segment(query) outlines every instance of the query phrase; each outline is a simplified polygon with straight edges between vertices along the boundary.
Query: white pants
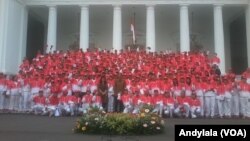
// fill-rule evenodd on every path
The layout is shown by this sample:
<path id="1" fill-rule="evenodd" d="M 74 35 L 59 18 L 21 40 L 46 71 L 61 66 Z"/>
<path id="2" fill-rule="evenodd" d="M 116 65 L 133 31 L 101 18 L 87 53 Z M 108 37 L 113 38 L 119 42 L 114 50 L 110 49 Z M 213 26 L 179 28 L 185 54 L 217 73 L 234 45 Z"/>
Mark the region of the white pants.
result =
<path id="1" fill-rule="evenodd" d="M 232 113 L 232 106 L 231 108 L 232 104 L 232 94 L 230 92 L 226 91 L 225 93 L 224 106 L 224 112 L 225 116 L 230 117 L 231 117 Z"/>
<path id="2" fill-rule="evenodd" d="M 192 119 L 193 118 L 197 118 L 197 117 L 201 116 L 201 107 L 199 106 L 193 106 L 190 108 L 191 114 Z"/>
<path id="3" fill-rule="evenodd" d="M 61 104 L 63 105 L 59 105 L 60 115 L 64 112 L 67 114 L 70 114 L 72 116 L 75 114 L 76 106 L 75 104 Z"/>
<path id="4" fill-rule="evenodd" d="M 134 114 L 138 114 L 140 110 L 140 106 L 138 105 L 134 105 L 134 107 L 132 113 Z"/>
<path id="5" fill-rule="evenodd" d="M 34 111 L 36 115 L 37 114 L 42 114 L 46 112 L 46 110 L 44 109 L 46 109 L 44 105 L 38 104 L 34 104 L 36 105 L 32 106 L 32 111 Z"/>
<path id="6" fill-rule="evenodd" d="M 246 115 L 249 119 L 250 117 L 250 97 L 249 95 L 248 100 L 247 108 Z"/>
<path id="7" fill-rule="evenodd" d="M 248 113 L 248 105 L 249 101 L 248 103 L 249 95 L 248 97 L 249 93 L 250 92 L 245 91 L 241 91 L 240 94 L 240 113 L 244 116 L 242 117 L 247 117 Z"/>
<path id="8" fill-rule="evenodd" d="M 20 95 L 18 94 L 12 94 L 11 92 L 10 96 L 9 109 L 10 110 L 17 110 L 18 111 L 20 107 L 19 108 L 20 104 Z"/>
<path id="9" fill-rule="evenodd" d="M 218 109 L 219 116 L 222 118 L 225 114 L 225 96 L 223 95 L 217 95 L 216 97 L 216 101 Z"/>
<path id="10" fill-rule="evenodd" d="M 164 108 L 163 104 L 156 104 L 154 109 L 153 112 L 155 112 L 159 113 L 160 116 L 162 116 L 162 113 Z"/>
<path id="11" fill-rule="evenodd" d="M 90 86 L 90 90 L 92 94 L 93 94 L 96 89 L 97 91 L 97 86 Z"/>
<path id="12" fill-rule="evenodd" d="M 21 102 L 21 106 L 23 111 L 27 111 L 31 109 L 31 93 L 29 92 L 23 92 L 22 95 Z"/>
<path id="13" fill-rule="evenodd" d="M 101 103 L 93 103 L 92 106 L 95 107 L 99 108 L 101 111 L 103 108 Z"/>
<path id="14" fill-rule="evenodd" d="M 165 106 L 164 107 L 164 114 L 170 117 L 171 119 L 173 117 L 174 105 L 173 104 L 169 104 Z"/>
<path id="15" fill-rule="evenodd" d="M 0 91 L 0 109 L 1 111 L 4 107 L 5 96 L 3 95 L 3 91 Z"/>
<path id="16" fill-rule="evenodd" d="M 215 97 L 215 93 L 211 91 L 209 91 L 205 93 L 205 116 L 208 117 L 214 117 L 215 115 L 215 101 L 216 103 Z"/>
<path id="17" fill-rule="evenodd" d="M 51 116 L 57 115 L 55 114 L 56 112 L 57 106 L 53 105 L 49 105 L 48 107 L 47 105 L 47 111 L 44 112 L 50 112 L 51 114 Z"/>
<path id="18" fill-rule="evenodd" d="M 131 113 L 133 108 L 131 104 L 129 103 L 124 103 L 124 108 L 123 113 Z"/>
<path id="19" fill-rule="evenodd" d="M 200 110 L 201 114 L 200 112 L 201 116 L 204 116 L 205 107 L 204 96 L 203 91 L 201 90 L 197 90 L 197 92 L 196 90 L 197 96 L 200 102 L 200 108 L 201 112 Z"/>
<path id="20" fill-rule="evenodd" d="M 183 115 L 186 117 L 189 117 L 190 110 L 190 106 L 186 104 L 182 105 L 184 106 L 178 106 L 174 111 L 175 115 L 179 117 Z M 184 111 L 181 110 L 183 107 Z"/>
<path id="21" fill-rule="evenodd" d="M 82 105 L 82 109 L 81 109 L 84 114 L 86 114 L 90 106 L 90 104 L 88 103 L 83 103 Z"/>
<path id="22" fill-rule="evenodd" d="M 232 94 L 232 103 L 231 108 L 232 106 L 231 111 L 232 109 L 232 115 L 237 116 L 239 116 L 240 110 L 240 108 L 239 103 L 240 105 L 239 100 L 239 93 L 236 91 L 235 90 Z"/>

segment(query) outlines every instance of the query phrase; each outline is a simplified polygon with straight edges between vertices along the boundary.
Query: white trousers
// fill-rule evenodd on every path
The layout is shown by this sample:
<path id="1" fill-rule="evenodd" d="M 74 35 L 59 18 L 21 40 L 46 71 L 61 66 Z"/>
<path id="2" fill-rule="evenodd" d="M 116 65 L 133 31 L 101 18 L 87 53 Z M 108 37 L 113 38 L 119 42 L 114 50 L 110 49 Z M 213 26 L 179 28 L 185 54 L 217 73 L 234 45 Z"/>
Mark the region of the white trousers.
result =
<path id="1" fill-rule="evenodd" d="M 88 103 L 83 103 L 82 105 L 82 109 L 80 110 L 84 113 L 82 114 L 86 114 L 90 106 L 90 104 Z"/>
<path id="2" fill-rule="evenodd" d="M 165 106 L 164 107 L 164 114 L 170 117 L 171 119 L 173 117 L 174 105 L 173 104 L 169 104 Z"/>
<path id="3" fill-rule="evenodd" d="M 4 109 L 4 105 L 5 97 L 3 94 L 3 91 L 0 91 L 0 110 Z"/>
<path id="4" fill-rule="evenodd" d="M 189 117 L 190 110 L 190 106 L 186 104 L 182 105 L 184 106 L 178 106 L 174 111 L 175 115 L 179 117 L 183 115 L 186 117 Z M 185 111 L 182 111 L 182 107 L 184 110 Z"/>
<path id="5" fill-rule="evenodd" d="M 232 94 L 230 92 L 226 91 L 225 93 L 224 106 L 224 115 L 228 117 L 231 117 L 232 113 Z"/>
<path id="6" fill-rule="evenodd" d="M 37 114 L 42 114 L 46 112 L 46 110 L 44 109 L 46 109 L 44 105 L 38 104 L 36 104 L 32 106 L 32 111 L 34 111 L 36 115 Z"/>
<path id="7" fill-rule="evenodd" d="M 60 106 L 59 104 L 60 116 L 64 111 L 66 114 L 70 114 L 72 117 L 75 113 L 76 109 L 76 105 L 74 104 L 61 104 Z"/>
<path id="8" fill-rule="evenodd" d="M 200 116 L 201 116 L 201 107 L 199 106 L 191 106 L 190 110 L 191 112 L 191 118 L 196 118 Z"/>
<path id="9" fill-rule="evenodd" d="M 218 109 L 219 116 L 222 118 L 225 114 L 225 99 L 224 95 L 217 95 L 216 97 L 216 101 Z"/>
<path id="10" fill-rule="evenodd" d="M 163 108 L 164 110 L 164 105 L 162 104 L 156 104 L 154 109 L 153 112 L 155 112 L 159 114 L 161 116 L 162 116 Z"/>
<path id="11" fill-rule="evenodd" d="M 215 93 L 211 91 L 207 91 L 209 92 L 206 92 L 204 96 L 205 98 L 205 116 L 208 117 L 214 117 L 215 115 L 215 105 L 216 101 L 215 97 Z"/>
<path id="12" fill-rule="evenodd" d="M 22 95 L 21 104 L 22 110 L 27 111 L 31 109 L 31 93 L 29 92 L 23 92 Z"/>
<path id="13" fill-rule="evenodd" d="M 232 109 L 232 115 L 237 116 L 239 116 L 240 110 L 240 108 L 239 103 L 240 105 L 239 100 L 239 93 L 237 92 L 233 92 L 232 95 L 232 103 L 231 108 L 232 106 L 231 111 Z"/>
<path id="14" fill-rule="evenodd" d="M 243 117 L 248 117 L 248 112 L 249 108 L 248 110 L 249 105 L 248 107 L 249 101 L 249 92 L 245 91 L 241 91 L 240 94 L 240 113 L 241 113 Z"/>
<path id="15" fill-rule="evenodd" d="M 20 105 L 20 95 L 19 94 L 15 94 L 11 93 L 10 95 L 9 110 L 17 110 L 17 111 L 21 108 L 19 107 Z"/>
<path id="16" fill-rule="evenodd" d="M 204 96 L 202 95 L 200 96 L 198 96 L 198 98 L 200 102 L 201 106 L 200 104 L 200 110 L 201 114 L 200 112 L 201 116 L 204 116 L 205 107 Z"/>
<path id="17" fill-rule="evenodd" d="M 48 107 L 47 105 L 47 111 L 44 112 L 50 112 L 52 114 L 49 116 L 53 116 L 57 114 L 56 113 L 57 106 L 53 105 L 49 105 Z"/>

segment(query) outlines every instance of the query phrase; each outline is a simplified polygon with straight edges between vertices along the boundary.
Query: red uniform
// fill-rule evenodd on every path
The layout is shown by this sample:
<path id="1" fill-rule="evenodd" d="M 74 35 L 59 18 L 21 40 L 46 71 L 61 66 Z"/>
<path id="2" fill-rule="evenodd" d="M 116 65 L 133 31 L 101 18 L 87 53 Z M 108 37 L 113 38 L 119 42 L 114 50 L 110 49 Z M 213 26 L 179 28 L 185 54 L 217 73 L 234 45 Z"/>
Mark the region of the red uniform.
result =
<path id="1" fill-rule="evenodd" d="M 35 104 L 39 104 L 44 105 L 46 104 L 46 98 L 43 96 L 36 96 L 36 98 L 35 96 L 33 100 Z"/>

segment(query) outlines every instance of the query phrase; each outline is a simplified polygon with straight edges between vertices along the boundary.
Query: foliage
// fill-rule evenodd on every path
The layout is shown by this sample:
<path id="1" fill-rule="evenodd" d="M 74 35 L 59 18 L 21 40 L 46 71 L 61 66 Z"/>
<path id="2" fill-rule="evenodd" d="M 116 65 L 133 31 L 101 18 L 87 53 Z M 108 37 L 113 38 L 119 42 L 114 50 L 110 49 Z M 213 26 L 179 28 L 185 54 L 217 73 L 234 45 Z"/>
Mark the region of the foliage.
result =
<path id="1" fill-rule="evenodd" d="M 151 112 L 153 108 L 146 105 L 141 108 L 140 113 L 136 114 L 113 113 L 106 113 L 103 111 L 95 108 L 91 108 L 88 112 L 88 113 L 84 115 L 79 119 L 77 120 L 76 125 L 73 130 L 73 131 L 77 133 L 90 134 L 104 134 L 109 135 L 107 134 L 116 135 L 149 135 L 162 133 L 164 130 L 164 120 L 154 113 Z"/>

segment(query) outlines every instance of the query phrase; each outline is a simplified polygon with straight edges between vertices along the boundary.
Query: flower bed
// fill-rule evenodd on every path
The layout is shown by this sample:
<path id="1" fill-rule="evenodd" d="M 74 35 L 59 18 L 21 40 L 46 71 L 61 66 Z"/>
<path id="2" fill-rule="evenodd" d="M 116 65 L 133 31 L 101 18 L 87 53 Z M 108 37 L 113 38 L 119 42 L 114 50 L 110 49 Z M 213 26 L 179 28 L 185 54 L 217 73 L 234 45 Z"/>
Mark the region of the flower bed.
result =
<path id="1" fill-rule="evenodd" d="M 156 114 L 151 112 L 150 108 L 142 108 L 141 112 L 139 114 L 135 114 L 113 113 L 106 113 L 97 109 L 93 108 L 91 108 L 88 113 L 79 119 L 77 120 L 76 125 L 73 130 L 77 133 L 90 134 L 101 134 L 122 135 L 149 135 L 163 133 L 164 129 L 164 120 L 163 120 Z"/>

